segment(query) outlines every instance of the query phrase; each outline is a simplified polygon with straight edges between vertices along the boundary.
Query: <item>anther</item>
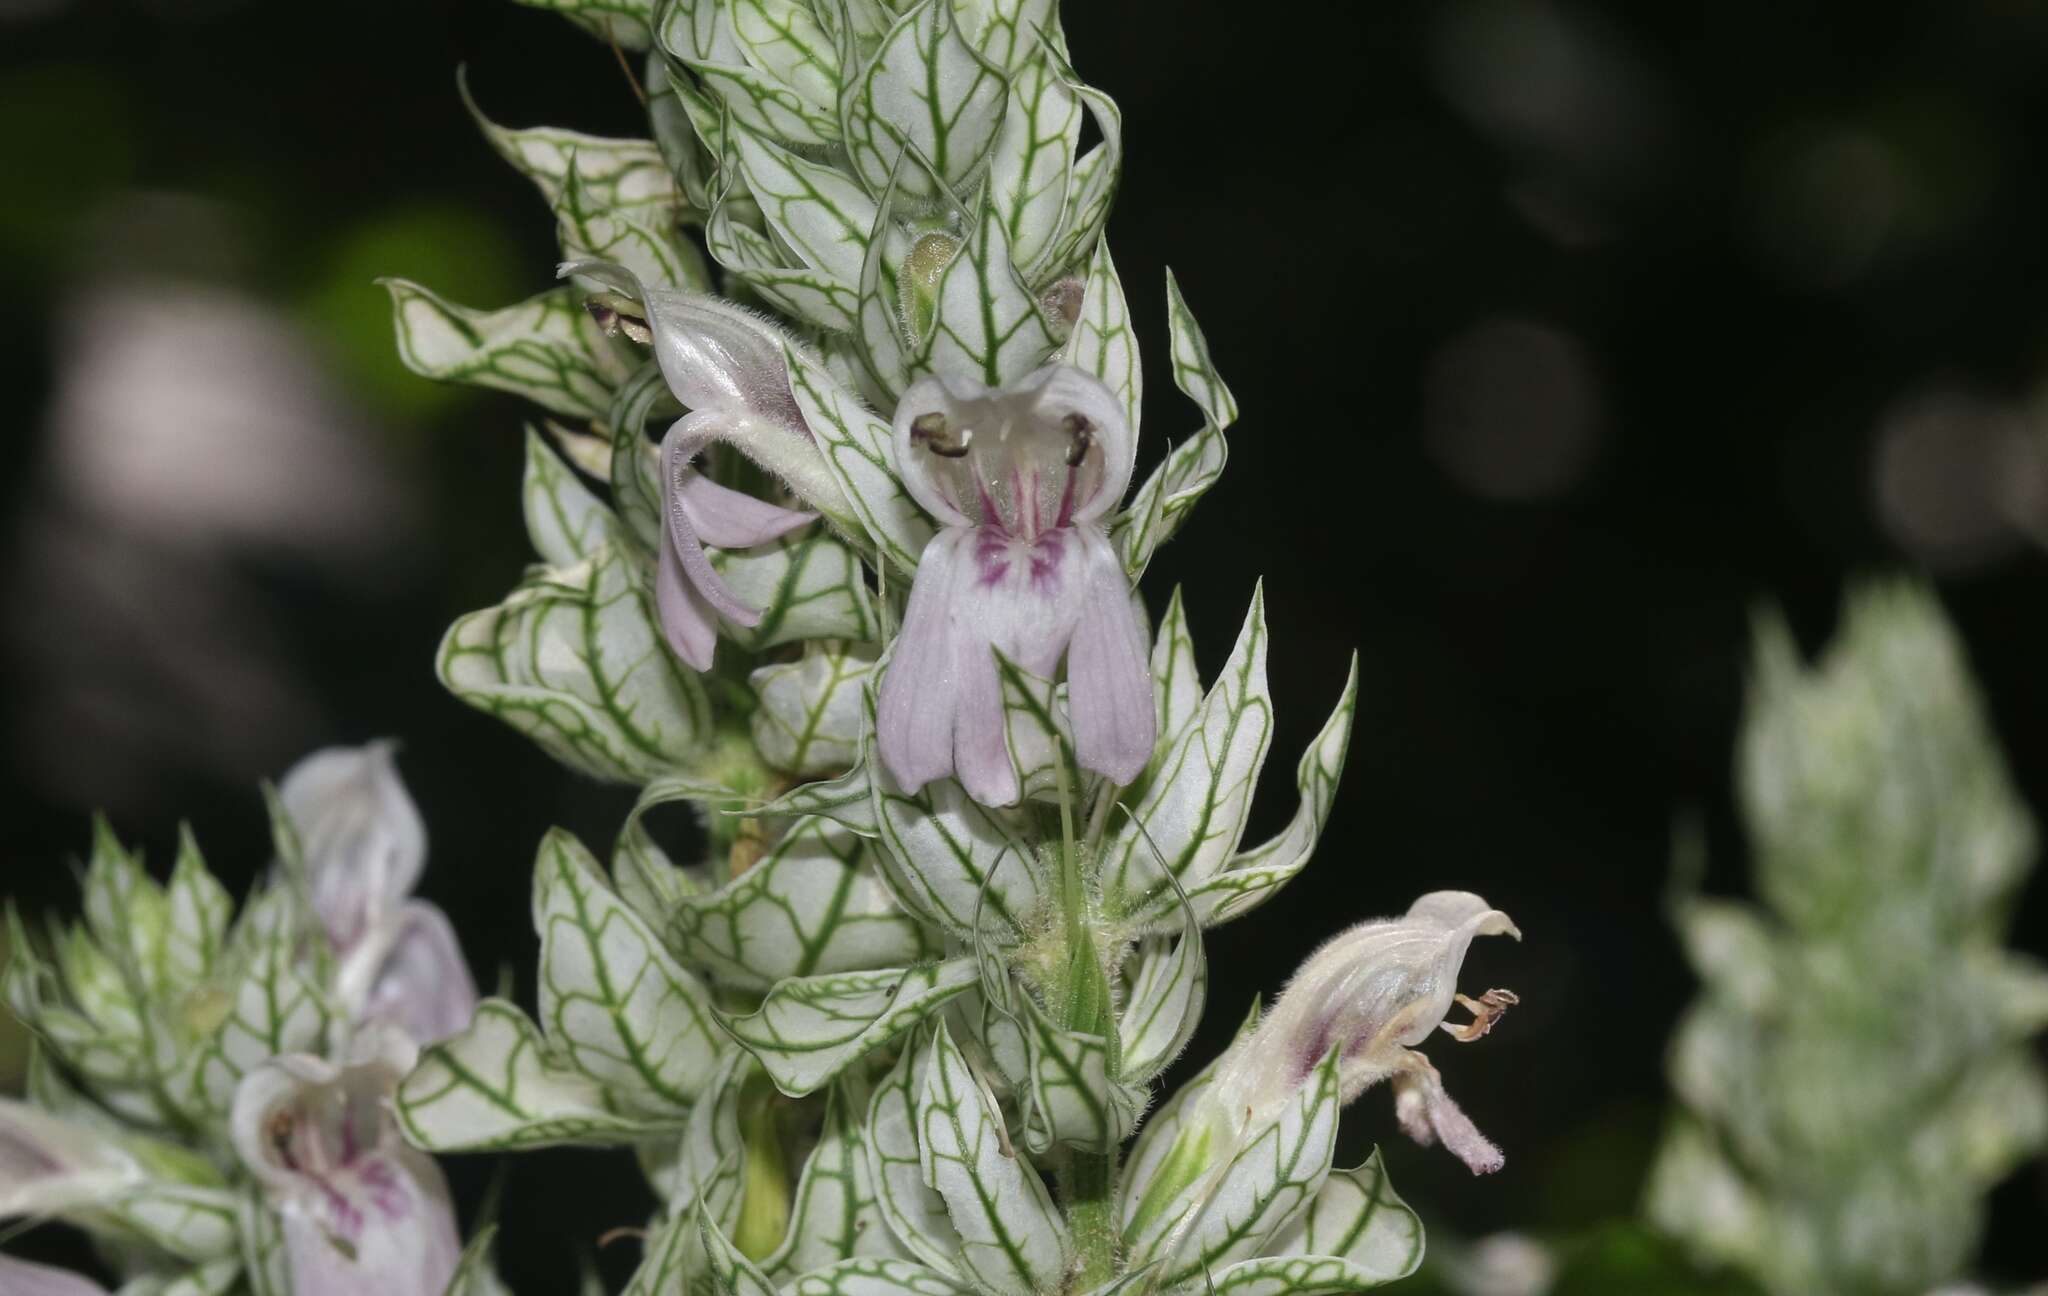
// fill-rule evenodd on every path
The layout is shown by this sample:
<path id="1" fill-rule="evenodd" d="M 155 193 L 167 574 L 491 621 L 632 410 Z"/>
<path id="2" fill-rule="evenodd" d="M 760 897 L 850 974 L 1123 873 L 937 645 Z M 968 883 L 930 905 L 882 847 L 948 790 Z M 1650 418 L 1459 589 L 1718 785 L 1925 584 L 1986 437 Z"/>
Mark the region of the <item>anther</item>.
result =
<path id="1" fill-rule="evenodd" d="M 1093 435 L 1093 424 L 1085 415 L 1078 413 L 1068 413 L 1062 421 L 1062 427 L 1070 439 L 1071 443 L 1065 462 L 1071 468 L 1081 467 L 1092 445 Z"/>
<path id="2" fill-rule="evenodd" d="M 942 457 L 958 459 L 965 456 L 969 451 L 973 437 L 972 429 L 959 429 L 956 435 L 943 412 L 932 411 L 918 416 L 910 424 L 913 443 L 921 444 L 934 453 Z"/>

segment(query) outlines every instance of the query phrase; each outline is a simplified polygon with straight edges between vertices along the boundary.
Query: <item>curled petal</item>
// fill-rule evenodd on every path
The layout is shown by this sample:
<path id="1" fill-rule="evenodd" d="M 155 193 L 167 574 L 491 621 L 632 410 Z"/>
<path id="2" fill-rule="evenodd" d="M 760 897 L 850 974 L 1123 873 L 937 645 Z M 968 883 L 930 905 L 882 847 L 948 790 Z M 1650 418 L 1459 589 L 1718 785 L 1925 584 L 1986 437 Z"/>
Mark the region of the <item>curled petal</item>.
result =
<path id="1" fill-rule="evenodd" d="M 423 820 L 398 775 L 394 762 L 395 743 L 385 740 L 357 748 L 326 748 L 308 755 L 291 768 L 279 783 L 278 796 L 298 835 L 305 860 L 311 903 L 337 951 L 345 955 L 397 910 L 415 886 L 425 863 L 426 841 Z"/>
<path id="2" fill-rule="evenodd" d="M 0 1254 L 0 1292 L 8 1296 L 108 1296 L 107 1289 L 82 1275 L 65 1269 L 39 1264 Z"/>
<path id="3" fill-rule="evenodd" d="M 722 549 L 743 548 L 768 543 L 815 520 L 816 513 L 787 509 L 722 486 L 697 472 L 690 472 L 677 490 L 678 502 L 703 543 Z"/>
<path id="4" fill-rule="evenodd" d="M 1393 1079 L 1397 1119 L 1410 1137 L 1425 1147 L 1439 1140 L 1475 1174 L 1491 1174 L 1503 1168 L 1506 1159 L 1500 1149 L 1483 1135 L 1444 1089 L 1438 1072 L 1424 1060 L 1419 1067 L 1396 1074 Z"/>
<path id="5" fill-rule="evenodd" d="M 422 1047 L 440 1041 L 468 1027 L 479 997 L 453 928 L 443 910 L 427 901 L 413 900 L 406 905 L 393 925 L 391 938 L 359 1017 L 364 1022 L 389 1023 Z"/>
<path id="6" fill-rule="evenodd" d="M 1107 539 L 1091 526 L 1075 527 L 1081 548 L 1082 607 L 1068 651 L 1069 704 L 1077 759 L 1082 766 L 1106 776 L 1119 785 L 1131 784 L 1149 761 L 1156 741 L 1157 717 L 1150 668 L 1150 647 L 1123 567 Z"/>
<path id="7" fill-rule="evenodd" d="M 759 611 L 742 603 L 711 565 L 686 502 L 690 482 L 699 477 L 691 462 L 713 436 L 721 416 L 709 411 L 697 411 L 677 421 L 666 435 L 662 447 L 667 508 L 667 548 L 672 550 L 684 579 L 707 604 L 739 624 L 750 627 L 758 623 Z"/>
<path id="8" fill-rule="evenodd" d="M 716 641 L 716 622 L 714 609 L 688 578 L 673 544 L 664 542 L 658 556 L 655 586 L 657 610 L 666 641 L 679 658 L 690 667 L 701 672 L 710 670 L 713 664 Z"/>

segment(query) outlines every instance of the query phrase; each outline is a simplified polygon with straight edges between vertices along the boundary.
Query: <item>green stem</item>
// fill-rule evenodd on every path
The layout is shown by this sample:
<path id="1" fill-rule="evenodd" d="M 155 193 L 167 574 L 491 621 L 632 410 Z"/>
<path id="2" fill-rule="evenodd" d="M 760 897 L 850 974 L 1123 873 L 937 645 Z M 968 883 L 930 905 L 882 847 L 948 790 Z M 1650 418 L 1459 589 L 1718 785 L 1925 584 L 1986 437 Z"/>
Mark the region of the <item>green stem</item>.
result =
<path id="1" fill-rule="evenodd" d="M 1115 1191 L 1118 1168 L 1116 1153 L 1095 1153 L 1074 1151 L 1060 1180 L 1069 1234 L 1080 1262 L 1074 1285 L 1075 1290 L 1087 1291 L 1103 1285 L 1116 1276 L 1118 1268 L 1119 1231 L 1116 1222 Z"/>
<path id="2" fill-rule="evenodd" d="M 1058 1007 L 1067 1029 L 1113 1039 L 1116 1028 L 1106 977 L 1096 945 L 1082 852 L 1077 848 L 1067 767 L 1063 754 L 1055 762 L 1061 821 L 1060 888 L 1067 947 L 1065 983 Z M 1119 1235 L 1114 1198 L 1119 1164 L 1115 1149 L 1102 1153 L 1073 1150 L 1059 1176 L 1069 1235 L 1079 1261 L 1077 1284 L 1082 1291 L 1107 1283 L 1117 1273 Z"/>

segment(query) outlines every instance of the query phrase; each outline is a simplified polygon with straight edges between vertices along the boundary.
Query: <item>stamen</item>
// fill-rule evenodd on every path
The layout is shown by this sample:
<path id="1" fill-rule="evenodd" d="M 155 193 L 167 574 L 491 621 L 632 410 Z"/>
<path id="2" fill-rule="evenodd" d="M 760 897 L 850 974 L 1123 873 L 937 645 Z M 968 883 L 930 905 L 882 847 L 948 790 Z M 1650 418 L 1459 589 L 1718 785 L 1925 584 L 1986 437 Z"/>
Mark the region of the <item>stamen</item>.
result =
<path id="1" fill-rule="evenodd" d="M 1071 468 L 1081 467 L 1092 444 L 1093 424 L 1086 416 L 1077 412 L 1066 415 L 1062 422 L 1062 427 L 1070 439 L 1071 443 L 1065 462 Z"/>
<path id="2" fill-rule="evenodd" d="M 1472 1042 L 1483 1037 L 1509 1008 L 1519 1003 L 1519 996 L 1507 989 L 1490 989 L 1476 1000 L 1461 994 L 1455 996 L 1455 1002 L 1474 1014 L 1473 1021 L 1460 1025 L 1444 1022 L 1442 1028 L 1460 1042 Z"/>
<path id="3" fill-rule="evenodd" d="M 652 341 L 652 331 L 643 315 L 639 313 L 639 304 L 617 293 L 599 293 L 586 300 L 586 309 L 603 334 L 612 336 L 622 333 L 630 340 L 641 345 L 649 345 Z"/>
<path id="4" fill-rule="evenodd" d="M 911 424 L 912 440 L 939 456 L 954 459 L 962 458 L 968 454 L 973 440 L 973 431 L 969 428 L 958 429 L 957 433 L 951 428 L 945 414 L 934 411 L 918 416 Z"/>
<path id="5" fill-rule="evenodd" d="M 280 1109 L 271 1114 L 266 1124 L 266 1132 L 274 1151 L 285 1168 L 295 1170 L 299 1169 L 290 1145 L 294 1124 L 290 1111 Z"/>

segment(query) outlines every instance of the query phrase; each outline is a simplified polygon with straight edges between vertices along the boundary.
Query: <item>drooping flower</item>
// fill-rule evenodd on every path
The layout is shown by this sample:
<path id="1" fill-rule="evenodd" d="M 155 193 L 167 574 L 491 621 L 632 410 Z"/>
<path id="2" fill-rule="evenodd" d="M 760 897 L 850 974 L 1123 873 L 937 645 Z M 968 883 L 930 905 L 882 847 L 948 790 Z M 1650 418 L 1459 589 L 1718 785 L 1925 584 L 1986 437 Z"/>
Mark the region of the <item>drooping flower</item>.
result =
<path id="1" fill-rule="evenodd" d="M 1021 791 L 1007 751 L 995 649 L 1026 670 L 1050 679 L 1065 656 L 1073 739 L 1079 764 L 1123 784 L 1134 779 L 1150 757 L 1157 731 L 1146 634 L 1124 569 L 1101 523 L 1128 485 L 1135 456 L 1134 438 L 1117 399 L 1094 376 L 1056 363 L 998 390 L 926 377 L 907 390 L 895 416 L 894 449 L 900 477 L 911 495 L 943 524 L 920 558 L 901 633 L 881 689 L 877 721 L 880 755 L 896 779 L 912 791 L 933 779 L 955 774 L 973 798 L 991 806 L 1015 802 Z"/>
<path id="2" fill-rule="evenodd" d="M 402 1029 L 419 1044 L 433 1043 L 467 1026 L 478 996 L 449 919 L 436 905 L 410 896 L 425 865 L 426 839 L 423 820 L 395 770 L 394 744 L 385 740 L 357 748 L 326 748 L 304 757 L 280 780 L 279 799 L 300 840 L 312 908 L 326 931 L 336 957 L 336 996 L 357 1022 L 385 1021 Z"/>
<path id="3" fill-rule="evenodd" d="M 1458 994 L 1455 982 L 1472 939 L 1485 935 L 1521 935 L 1509 917 L 1470 892 L 1442 891 L 1421 896 L 1403 917 L 1368 921 L 1333 938 L 1311 954 L 1255 1030 L 1224 1056 L 1208 1098 L 1220 1119 L 1239 1131 L 1256 1126 L 1267 1114 L 1278 1110 L 1333 1049 L 1337 1051 L 1342 1101 L 1347 1103 L 1383 1079 L 1393 1083 L 1397 1115 L 1405 1132 L 1425 1147 L 1439 1140 L 1477 1174 L 1498 1170 L 1505 1160 L 1444 1090 L 1439 1072 L 1416 1047 L 1440 1028 L 1462 1042 L 1479 1039 L 1517 998 L 1509 991 L 1491 990 L 1476 1000 Z M 1444 1021 L 1455 1002 L 1473 1012 L 1473 1021 L 1457 1024 Z"/>
<path id="4" fill-rule="evenodd" d="M 808 426 L 790 388 L 783 348 L 790 340 L 772 323 L 715 296 L 647 286 L 623 266 L 585 261 L 563 264 L 559 274 L 586 276 L 636 298 L 645 312 L 643 329 L 671 392 L 689 411 L 668 429 L 662 443 L 665 528 L 658 558 L 657 604 L 666 639 L 679 658 L 698 671 L 712 667 L 718 614 L 749 628 L 759 623 L 760 611 L 741 601 L 712 566 L 704 547 L 744 548 L 766 543 L 814 520 L 815 513 L 785 508 L 719 485 L 696 470 L 696 457 L 715 440 L 733 444 L 807 500 L 840 495 L 811 440 Z"/>
<path id="5" fill-rule="evenodd" d="M 448 1187 L 433 1159 L 404 1143 L 386 1104 L 417 1058 L 417 1048 L 401 1031 L 380 1025 L 357 1034 L 349 1058 L 341 1066 L 308 1054 L 275 1057 L 245 1075 L 236 1093 L 229 1124 L 234 1146 L 278 1216 L 293 1293 L 302 1296 L 441 1296 L 457 1264 L 460 1248 Z"/>

